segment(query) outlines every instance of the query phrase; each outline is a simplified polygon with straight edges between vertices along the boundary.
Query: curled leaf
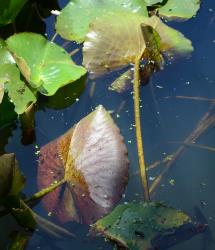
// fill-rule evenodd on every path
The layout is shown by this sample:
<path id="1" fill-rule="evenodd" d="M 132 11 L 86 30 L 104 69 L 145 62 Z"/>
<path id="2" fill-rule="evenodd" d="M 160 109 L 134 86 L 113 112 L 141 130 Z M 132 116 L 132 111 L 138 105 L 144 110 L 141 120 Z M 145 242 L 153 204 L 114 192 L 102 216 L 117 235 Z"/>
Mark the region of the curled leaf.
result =
<path id="1" fill-rule="evenodd" d="M 50 234 L 57 238 L 61 238 L 64 237 L 68 238 L 74 237 L 74 234 L 50 221 L 42 217 L 37 214 L 18 196 L 15 196 L 11 195 L 13 196 L 8 196 L 4 203 L 4 207 L 8 210 L 15 219 L 19 225 L 31 231 L 33 231 L 37 228 L 40 230 Z"/>
<path id="2" fill-rule="evenodd" d="M 38 185 L 40 189 L 48 186 L 52 183 L 64 179 L 68 180 L 65 185 L 56 189 L 45 197 L 43 201 L 45 208 L 54 215 L 62 222 L 65 222 L 74 220 L 85 223 L 91 223 L 111 211 L 114 205 L 119 201 L 127 183 L 128 173 L 128 164 L 127 151 L 121 135 L 118 128 L 114 123 L 108 112 L 102 106 L 98 106 L 94 111 L 84 118 L 65 134 L 57 139 L 41 148 L 41 152 L 38 171 Z"/>
<path id="3" fill-rule="evenodd" d="M 141 24 L 141 29 L 145 44 L 145 49 L 143 57 L 146 58 L 147 58 L 147 63 L 153 66 L 154 71 L 158 71 L 162 69 L 164 64 L 164 60 L 163 57 L 160 52 L 161 52 L 161 39 L 157 31 L 149 25 Z"/>
<path id="4" fill-rule="evenodd" d="M 31 209 L 31 208 L 27 206 L 27 205 L 23 200 L 18 197 L 20 196 L 8 196 L 4 203 L 4 207 L 7 209 L 17 222 L 19 225 L 23 227 L 32 231 L 36 228 L 36 222 L 33 213 L 34 213 Z"/>
<path id="5" fill-rule="evenodd" d="M 110 13 L 93 21 L 90 26 L 90 30 L 84 43 L 83 54 L 84 54 L 83 63 L 91 74 L 95 77 L 103 74 L 111 70 L 126 66 L 130 63 L 134 63 L 136 58 L 141 56 L 146 49 L 146 45 L 141 28 L 142 24 L 150 26 L 154 29 L 160 37 L 160 43 L 159 48 L 160 52 L 167 54 L 167 56 L 186 54 L 193 50 L 190 40 L 186 39 L 181 33 L 163 23 L 158 17 L 154 16 L 149 18 L 143 17 L 137 14 L 118 12 L 120 13 Z"/>
<path id="6" fill-rule="evenodd" d="M 5 154 L 1 156 L 0 157 L 0 199 L 4 199 L 6 196 L 11 195 L 17 195 L 23 188 L 25 183 L 25 179 L 23 175 L 20 173 L 18 163 L 15 158 L 15 154 Z"/>

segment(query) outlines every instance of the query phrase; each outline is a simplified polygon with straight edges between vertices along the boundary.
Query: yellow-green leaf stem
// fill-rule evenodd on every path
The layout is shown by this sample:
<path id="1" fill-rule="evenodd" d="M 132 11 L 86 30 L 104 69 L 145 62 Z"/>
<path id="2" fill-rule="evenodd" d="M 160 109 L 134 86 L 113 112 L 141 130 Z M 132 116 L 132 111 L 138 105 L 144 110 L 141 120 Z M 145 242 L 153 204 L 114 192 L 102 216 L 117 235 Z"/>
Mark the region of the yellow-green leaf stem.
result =
<path id="1" fill-rule="evenodd" d="M 28 199 L 27 199 L 24 201 L 28 203 L 28 204 L 36 200 L 40 199 L 57 188 L 66 182 L 66 179 L 62 179 L 61 181 L 53 183 L 46 188 L 43 189 L 39 191 L 33 195 Z"/>
<path id="2" fill-rule="evenodd" d="M 140 105 L 139 101 L 140 97 L 139 90 L 140 80 L 139 71 L 140 63 L 140 59 L 141 58 L 137 57 L 135 63 L 134 83 L 134 106 L 135 124 L 136 138 L 138 155 L 140 172 L 143 189 L 144 193 L 144 197 L 145 201 L 150 201 L 149 191 L 148 184 L 146 169 L 144 158 L 144 153 L 143 146 L 141 129 L 140 114 Z"/>

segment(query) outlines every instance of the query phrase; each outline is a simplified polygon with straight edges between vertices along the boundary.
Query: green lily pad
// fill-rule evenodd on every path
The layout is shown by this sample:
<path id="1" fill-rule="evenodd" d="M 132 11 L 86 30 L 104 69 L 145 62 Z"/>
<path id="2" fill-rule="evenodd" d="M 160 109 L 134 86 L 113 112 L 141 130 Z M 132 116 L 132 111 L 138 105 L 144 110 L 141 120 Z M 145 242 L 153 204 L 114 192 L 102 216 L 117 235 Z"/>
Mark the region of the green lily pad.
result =
<path id="1" fill-rule="evenodd" d="M 47 40 L 41 35 L 34 33 L 26 33 L 20 33 L 12 36 L 7 39 L 6 42 L 9 49 L 13 55 L 16 62 L 19 68 L 26 79 L 32 87 L 38 89 L 42 94 L 50 96 L 56 93 L 58 89 L 70 83 L 75 81 L 85 74 L 86 72 L 85 68 L 81 66 L 76 65 L 71 59 L 68 53 L 63 49 L 57 45 Z"/>
<path id="2" fill-rule="evenodd" d="M 191 238 L 195 233 L 199 233 L 197 229 L 195 232 L 195 227 L 188 215 L 183 212 L 159 203 L 151 202 L 149 203 L 129 203 L 125 205 L 119 205 L 107 216 L 97 221 L 93 226 L 93 231 L 101 233 L 110 240 L 127 249 L 132 250 L 161 249 L 165 249 L 171 245 L 171 240 L 173 241 L 172 245 L 177 243 L 177 236 L 178 230 L 185 231 Z M 189 229 L 193 228 L 193 232 Z"/>
<path id="3" fill-rule="evenodd" d="M 174 19 L 185 20 L 191 18 L 196 15 L 196 14 L 200 7 L 200 0 L 179 0 L 181 1 L 175 0 L 168 0 L 166 4 L 163 7 L 159 8 L 159 15 L 169 20 L 176 20 Z"/>
<path id="4" fill-rule="evenodd" d="M 15 106 L 15 111 L 17 114 L 21 114 L 25 112 L 29 105 L 36 102 L 36 97 L 24 82 L 20 80 L 20 73 L 18 69 L 15 64 L 4 64 L 0 66 L 0 83 L 4 83 L 4 88 L 8 93 L 9 97 L 14 104 Z"/>
<path id="5" fill-rule="evenodd" d="M 11 195 L 16 195 L 20 193 L 20 192 L 23 188 L 25 183 L 25 179 L 23 175 L 20 172 L 19 167 L 14 154 L 5 154 L 1 156 L 0 157 L 0 199 L 4 199 L 6 196 Z"/>
<path id="6" fill-rule="evenodd" d="M 63 109 L 68 107 L 78 100 L 80 96 L 84 90 L 87 78 L 85 74 L 84 76 L 79 79 L 72 84 L 66 85 L 65 87 L 61 88 L 52 96 L 43 98 L 43 102 L 42 105 L 46 106 L 46 107 L 59 110 L 59 109 Z M 39 103 L 41 104 L 40 100 Z"/>
<path id="7" fill-rule="evenodd" d="M 20 73 L 17 67 L 16 67 L 14 58 L 8 50 L 6 46 L 6 42 L 2 39 L 0 39 L 0 105 L 4 95 L 5 90 L 7 92 L 10 99 L 14 104 L 15 108 L 15 112 L 18 114 L 21 114 L 25 112 L 25 111 L 31 103 L 35 103 L 36 102 L 36 98 L 35 96 L 29 88 L 20 78 Z"/>
<path id="8" fill-rule="evenodd" d="M 138 13 L 138 14 L 146 17 L 148 14 L 144 0 L 111 0 L 107 1 L 95 0 L 72 0 L 61 12 L 61 13 L 57 18 L 56 28 L 57 32 L 64 38 L 68 40 L 73 40 L 79 43 L 83 42 L 87 33 L 89 29 L 89 25 L 95 18 L 107 13 L 108 12 L 122 11 L 129 12 Z M 116 17 L 115 22 L 118 22 L 118 19 Z"/>
<path id="9" fill-rule="evenodd" d="M 83 63 L 91 74 L 92 76 L 96 77 L 115 69 L 126 66 L 130 63 L 134 64 L 136 58 L 141 56 L 148 49 L 141 28 L 143 24 L 152 27 L 160 37 L 160 39 L 156 39 L 161 44 L 157 46 L 160 52 L 165 54 L 170 57 L 177 55 L 183 55 L 193 51 L 193 48 L 190 40 L 184 37 L 183 34 L 163 23 L 156 15 L 149 18 L 143 17 L 137 14 L 119 12 L 121 13 L 110 13 L 98 18 L 93 22 L 91 23 L 89 32 L 84 43 L 83 52 Z"/>
<path id="10" fill-rule="evenodd" d="M 2 39 L 0 39 L 0 65 L 7 63 L 11 63 L 11 64 L 15 63 L 15 61 L 12 56 L 10 52 L 7 49 L 5 41 Z"/>
<path id="11" fill-rule="evenodd" d="M 5 25 L 13 22 L 20 11 L 24 5 L 27 1 L 28 0 L 1 0 L 0 3 L 0 25 Z"/>

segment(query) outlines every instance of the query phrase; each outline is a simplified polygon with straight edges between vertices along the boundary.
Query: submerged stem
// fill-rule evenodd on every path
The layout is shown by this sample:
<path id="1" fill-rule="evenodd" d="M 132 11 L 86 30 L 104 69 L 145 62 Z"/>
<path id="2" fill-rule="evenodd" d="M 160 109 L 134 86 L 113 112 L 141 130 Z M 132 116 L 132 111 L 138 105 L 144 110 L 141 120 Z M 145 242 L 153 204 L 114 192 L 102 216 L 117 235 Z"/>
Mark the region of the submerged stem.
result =
<path id="1" fill-rule="evenodd" d="M 141 129 L 140 114 L 140 101 L 139 103 L 140 95 L 139 91 L 140 81 L 139 69 L 140 65 L 140 58 L 137 58 L 135 62 L 134 82 L 134 107 L 135 123 L 136 139 L 137 143 L 137 147 L 139 163 L 141 178 L 144 193 L 144 197 L 145 201 L 150 201 L 149 190 L 147 176 L 145 163 L 144 159 L 144 155 L 143 146 Z"/>

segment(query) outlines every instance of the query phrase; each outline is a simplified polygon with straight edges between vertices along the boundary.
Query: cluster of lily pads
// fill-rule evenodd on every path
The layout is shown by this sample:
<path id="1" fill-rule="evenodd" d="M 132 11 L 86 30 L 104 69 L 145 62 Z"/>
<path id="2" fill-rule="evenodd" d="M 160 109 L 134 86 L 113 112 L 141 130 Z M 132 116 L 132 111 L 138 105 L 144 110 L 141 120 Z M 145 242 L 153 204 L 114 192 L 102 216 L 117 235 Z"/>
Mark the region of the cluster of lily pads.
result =
<path id="1" fill-rule="evenodd" d="M 169 1 L 165 4 L 161 1 L 114 1 L 97 1 L 87 0 L 85 1 L 70 1 L 57 18 L 56 27 L 56 32 L 65 39 L 82 43 L 84 42 L 84 59 L 83 63 L 90 72 L 103 74 L 105 69 L 119 67 L 134 62 L 134 58 L 144 50 L 144 42 L 138 28 L 141 23 L 152 26 L 158 33 L 161 38 L 161 43 L 160 50 L 170 53 L 175 52 L 184 53 L 192 50 L 191 45 L 188 40 L 183 37 L 183 35 L 163 24 L 158 17 L 154 16 L 149 18 L 148 8 L 153 10 L 150 12 L 156 12 L 159 16 L 171 19 L 178 18 L 183 19 L 187 19 L 194 16 L 199 7 L 199 1 L 183 1 L 177 4 L 177 1 Z M 14 34 L 5 40 L 0 40 L 0 53 L 1 58 L 0 65 L 0 101 L 1 103 L 5 91 L 14 104 L 16 113 L 19 115 L 25 112 L 29 105 L 37 101 L 37 93 L 50 96 L 55 94 L 58 89 L 77 80 L 86 73 L 86 69 L 82 66 L 76 65 L 66 51 L 55 43 L 49 41 L 39 34 L 23 32 L 25 33 Z M 26 1 L 10 1 L 10 5 L 4 0 L 2 4 L 3 13 L 0 20 L 1 25 L 13 22 L 20 9 L 22 8 Z M 111 49 L 116 48 L 118 54 L 111 57 Z"/>
<path id="2" fill-rule="evenodd" d="M 151 74 L 164 68 L 165 60 L 171 60 L 178 56 L 185 56 L 193 51 L 192 43 L 180 32 L 168 26 L 165 22 L 169 20 L 186 20 L 196 15 L 200 5 L 199 0 L 109 0 L 105 1 L 97 0 L 72 0 L 60 11 L 53 10 L 52 13 L 57 14 L 55 28 L 58 35 L 67 40 L 83 45 L 83 65 L 75 64 L 66 50 L 52 41 L 48 41 L 45 36 L 37 33 L 27 32 L 15 33 L 4 39 L 0 37 L 0 129 L 6 125 L 10 116 L 14 119 L 14 111 L 20 118 L 27 114 L 32 105 L 39 104 L 41 95 L 54 97 L 66 86 L 73 88 L 88 72 L 90 78 L 96 78 L 117 69 L 126 68 L 125 72 L 111 84 L 110 88 L 120 93 L 129 87 L 133 87 L 133 81 L 137 83 L 135 94 L 139 87 L 140 74 L 148 82 Z M 24 178 L 18 168 L 18 164 L 13 154 L 6 154 L 0 157 L 0 209 L 0 216 L 4 216 L 9 213 L 13 215 L 17 222 L 26 229 L 25 234 L 17 234 L 13 246 L 18 244 L 19 248 L 10 249 L 24 249 L 29 236 L 26 232 L 33 232 L 37 227 L 56 236 L 74 237 L 72 233 L 61 227 L 40 217 L 31 209 L 37 201 L 43 197 L 43 203 L 48 213 L 52 214 L 60 223 L 74 221 L 80 223 L 93 224 L 92 231 L 102 234 L 116 244 L 119 249 L 157 249 L 169 247 L 177 242 L 177 234 L 182 231 L 187 232 L 186 239 L 202 231 L 193 223 L 188 215 L 158 202 L 151 202 L 147 196 L 147 175 L 143 179 L 143 184 L 145 191 L 145 202 L 120 205 L 114 208 L 121 198 L 128 180 L 128 161 L 126 148 L 119 130 L 105 108 L 100 106 L 59 138 L 41 148 L 38 170 L 38 187 L 43 190 L 35 194 L 30 198 L 23 197 Z M 27 0 L 0 1 L 0 25 L 3 27 L 15 22 L 23 8 L 27 4 Z M 137 95 L 135 112 L 138 112 L 138 93 Z M 61 92 L 60 97 L 64 98 L 65 93 Z"/>

